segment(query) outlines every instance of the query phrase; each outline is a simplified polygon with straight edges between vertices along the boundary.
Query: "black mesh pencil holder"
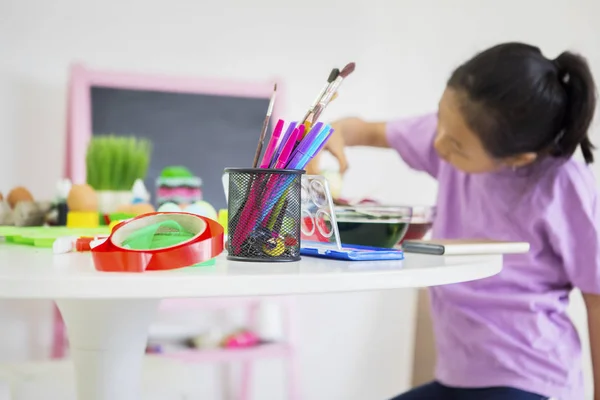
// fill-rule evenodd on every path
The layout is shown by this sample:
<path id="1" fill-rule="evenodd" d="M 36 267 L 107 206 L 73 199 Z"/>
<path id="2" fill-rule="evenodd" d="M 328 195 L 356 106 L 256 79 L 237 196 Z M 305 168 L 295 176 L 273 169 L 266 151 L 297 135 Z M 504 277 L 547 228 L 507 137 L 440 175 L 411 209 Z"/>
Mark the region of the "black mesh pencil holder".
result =
<path id="1" fill-rule="evenodd" d="M 300 261 L 301 213 L 301 177 L 304 171 L 298 170 L 229 168 L 224 171 L 229 174 L 228 207 L 228 259 L 238 261 L 273 262 Z"/>

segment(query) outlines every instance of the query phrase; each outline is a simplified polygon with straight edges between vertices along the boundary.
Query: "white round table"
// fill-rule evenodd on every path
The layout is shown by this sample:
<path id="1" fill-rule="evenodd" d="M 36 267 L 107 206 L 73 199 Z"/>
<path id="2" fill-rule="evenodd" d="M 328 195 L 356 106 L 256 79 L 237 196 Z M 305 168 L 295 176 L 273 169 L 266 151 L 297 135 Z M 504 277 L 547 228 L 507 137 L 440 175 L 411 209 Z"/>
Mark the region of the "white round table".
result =
<path id="1" fill-rule="evenodd" d="M 297 263 L 245 263 L 229 261 L 223 256 L 218 257 L 215 266 L 195 267 L 162 272 L 128 273 L 103 273 L 95 271 L 90 253 L 76 253 L 55 255 L 49 250 L 16 245 L 1 244 L 0 249 L 0 298 L 23 299 L 52 299 L 56 301 L 67 327 L 72 357 L 75 364 L 78 398 L 82 400 L 138 400 L 140 395 L 140 372 L 149 329 L 161 299 L 174 298 L 285 295 L 358 291 L 431 286 L 455 283 L 485 278 L 499 273 L 502 266 L 502 255 L 484 256 L 448 257 L 407 254 L 405 261 L 347 262 L 305 257 Z"/>

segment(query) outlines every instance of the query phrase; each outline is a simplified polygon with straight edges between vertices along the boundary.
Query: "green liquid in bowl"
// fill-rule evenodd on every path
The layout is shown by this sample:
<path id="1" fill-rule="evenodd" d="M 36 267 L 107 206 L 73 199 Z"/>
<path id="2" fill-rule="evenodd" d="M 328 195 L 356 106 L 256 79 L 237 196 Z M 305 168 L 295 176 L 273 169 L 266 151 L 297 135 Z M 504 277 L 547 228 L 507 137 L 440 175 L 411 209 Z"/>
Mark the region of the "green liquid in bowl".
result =
<path id="1" fill-rule="evenodd" d="M 371 246 L 373 247 L 392 248 L 401 240 L 408 230 L 409 223 L 401 222 L 346 222 L 338 220 L 338 228 L 342 244 Z"/>
<path id="2" fill-rule="evenodd" d="M 392 248 L 398 244 L 403 238 L 407 231 L 410 224 L 412 213 L 412 209 L 409 207 L 355 206 L 357 207 L 338 207 L 336 210 L 336 217 L 341 243 L 348 245 L 358 245 L 387 248 Z"/>

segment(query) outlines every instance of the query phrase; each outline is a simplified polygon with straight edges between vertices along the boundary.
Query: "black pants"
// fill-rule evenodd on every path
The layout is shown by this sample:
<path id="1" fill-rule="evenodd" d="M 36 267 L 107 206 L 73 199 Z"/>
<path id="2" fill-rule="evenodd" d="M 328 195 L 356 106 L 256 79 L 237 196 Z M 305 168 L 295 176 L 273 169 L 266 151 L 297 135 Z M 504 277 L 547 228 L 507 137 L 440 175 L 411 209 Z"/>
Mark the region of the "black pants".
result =
<path id="1" fill-rule="evenodd" d="M 546 400 L 549 398 L 539 395 L 508 387 L 496 387 L 469 389 L 448 387 L 436 382 L 432 382 L 409 391 L 394 398 L 391 400 Z"/>

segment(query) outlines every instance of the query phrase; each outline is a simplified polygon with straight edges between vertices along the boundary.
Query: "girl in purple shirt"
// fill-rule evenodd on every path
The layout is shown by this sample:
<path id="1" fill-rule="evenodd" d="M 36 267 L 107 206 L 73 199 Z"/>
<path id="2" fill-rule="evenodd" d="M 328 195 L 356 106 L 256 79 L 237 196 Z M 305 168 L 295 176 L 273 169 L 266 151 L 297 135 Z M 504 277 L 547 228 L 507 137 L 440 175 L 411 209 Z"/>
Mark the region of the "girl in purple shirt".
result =
<path id="1" fill-rule="evenodd" d="M 334 123 L 335 132 L 326 147 L 338 160 L 342 171 L 347 168 L 344 146 L 370 146 L 395 149 L 408 165 L 437 179 L 439 186 L 437 209 L 432 235 L 440 239 L 483 238 L 529 242 L 532 250 L 527 254 L 505 256 L 502 273 L 488 279 L 432 288 L 430 292 L 437 353 L 436 381 L 398 396 L 394 400 L 518 400 L 541 399 L 584 400 L 580 339 L 566 312 L 570 292 L 576 287 L 582 291 L 587 309 L 596 390 L 595 399 L 600 400 L 600 205 L 596 181 L 587 165 L 593 162 L 592 146 L 587 133 L 595 110 L 595 83 L 584 58 L 566 51 L 553 60 L 548 59 L 535 47 L 518 43 L 505 43 L 480 53 L 453 71 L 440 101 L 437 114 L 383 123 L 370 123 L 352 117 Z M 572 156 L 580 147 L 586 163 L 577 162 Z"/>

